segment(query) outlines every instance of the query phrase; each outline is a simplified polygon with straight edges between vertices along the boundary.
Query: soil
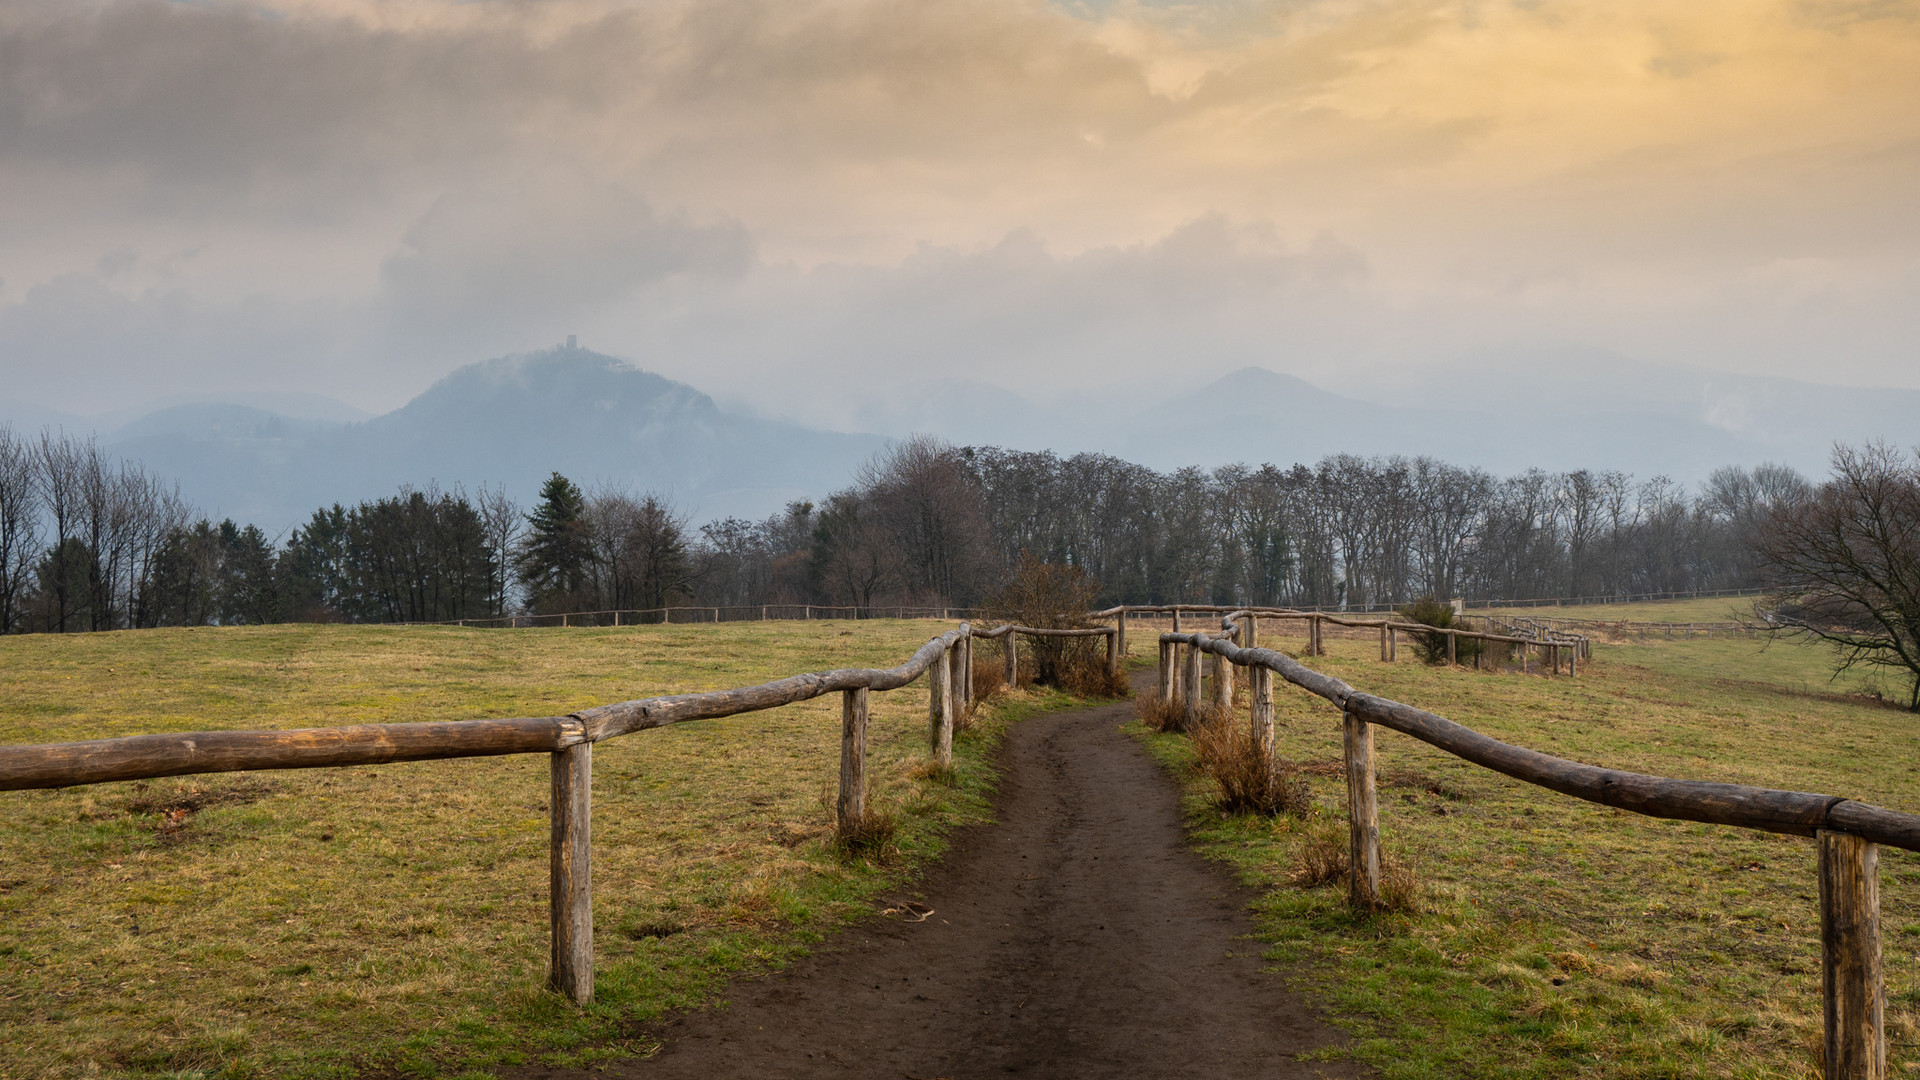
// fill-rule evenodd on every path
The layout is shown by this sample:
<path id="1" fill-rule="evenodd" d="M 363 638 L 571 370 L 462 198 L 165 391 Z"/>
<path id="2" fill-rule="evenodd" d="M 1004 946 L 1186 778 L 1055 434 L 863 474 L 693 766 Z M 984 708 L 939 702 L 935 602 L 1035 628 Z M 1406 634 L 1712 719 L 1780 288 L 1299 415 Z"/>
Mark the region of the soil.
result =
<path id="1" fill-rule="evenodd" d="M 1346 1039 L 1262 960 L 1247 908 L 1254 895 L 1185 846 L 1175 784 L 1120 727 L 1132 714 L 1128 704 L 1034 717 L 1015 726 L 1006 739 L 996 825 L 969 830 L 909 896 L 894 897 L 889 914 L 837 934 L 823 949 L 779 974 L 736 984 L 725 1007 L 683 1015 L 651 1031 L 665 1045 L 654 1057 L 600 1065 L 592 1074 L 538 1067 L 511 1074 L 523 1080 L 613 1076 L 651 1079 L 732 1077 L 944 1079 L 1026 1074 L 1054 1078 L 1358 1077 L 1372 1074 L 1346 1061 L 1301 1061 L 1302 1054 L 1342 1046 Z"/>

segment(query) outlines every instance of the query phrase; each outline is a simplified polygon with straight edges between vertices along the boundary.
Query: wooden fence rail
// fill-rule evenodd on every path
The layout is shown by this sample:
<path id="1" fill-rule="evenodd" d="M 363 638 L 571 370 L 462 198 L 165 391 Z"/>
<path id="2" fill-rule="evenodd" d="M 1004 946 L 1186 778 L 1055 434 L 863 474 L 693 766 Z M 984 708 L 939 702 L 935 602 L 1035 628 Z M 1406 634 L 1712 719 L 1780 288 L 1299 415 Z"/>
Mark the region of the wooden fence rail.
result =
<path id="1" fill-rule="evenodd" d="M 1160 635 L 1162 700 L 1178 667 L 1180 648 L 1187 649 L 1188 701 L 1198 700 L 1199 655 L 1203 652 L 1260 673 L 1274 673 L 1341 709 L 1350 819 L 1349 899 L 1363 909 L 1375 907 L 1380 897 L 1376 770 L 1370 726 L 1377 724 L 1416 738 L 1468 762 L 1572 797 L 1648 816 L 1702 822 L 1815 838 L 1819 851 L 1826 1075 L 1829 1080 L 1882 1080 L 1886 1077 L 1877 875 L 1877 844 L 1920 851 L 1920 816 L 1892 811 L 1839 796 L 1651 776 L 1583 764 L 1496 740 L 1432 712 L 1359 691 L 1341 680 L 1313 670 L 1283 654 L 1244 641 L 1252 612 L 1236 611 L 1221 619 L 1222 634 L 1172 632 Z M 1250 717 L 1255 739 L 1271 748 L 1271 698 L 1255 692 Z M 1252 680 L 1257 688 L 1270 674 Z"/>
<path id="2" fill-rule="evenodd" d="M 971 641 L 973 637 L 1004 638 L 1011 670 L 1015 637 L 1108 637 L 1108 662 L 1118 668 L 1117 628 L 1055 629 L 1005 625 L 978 631 L 964 623 L 922 645 L 905 663 L 890 669 L 844 669 L 802 674 L 743 688 L 631 700 L 553 717 L 369 725 L 269 731 L 198 731 L 50 744 L 0 747 L 0 791 L 67 787 L 99 783 L 218 772 L 374 765 L 396 762 L 531 753 L 550 754 L 550 916 L 552 939 L 550 986 L 583 1004 L 593 997 L 591 842 L 592 746 L 597 742 L 667 725 L 767 710 L 837 692 L 843 694 L 840 786 L 835 810 L 844 836 L 863 819 L 866 803 L 867 711 L 871 692 L 900 689 L 929 673 L 929 755 L 944 768 L 951 763 L 953 736 L 973 703 Z"/>

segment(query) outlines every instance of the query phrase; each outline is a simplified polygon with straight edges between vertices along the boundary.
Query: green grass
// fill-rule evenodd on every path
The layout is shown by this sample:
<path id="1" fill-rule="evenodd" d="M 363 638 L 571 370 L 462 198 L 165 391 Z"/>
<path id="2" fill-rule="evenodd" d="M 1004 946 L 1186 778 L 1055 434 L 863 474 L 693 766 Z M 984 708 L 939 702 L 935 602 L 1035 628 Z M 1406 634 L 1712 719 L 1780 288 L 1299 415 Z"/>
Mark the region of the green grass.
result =
<path id="1" fill-rule="evenodd" d="M 1477 768 L 1403 736 L 1378 728 L 1382 837 L 1389 854 L 1412 863 L 1422 884 L 1422 911 L 1358 920 L 1345 909 L 1343 887 L 1298 888 L 1288 878 L 1303 838 L 1317 829 L 1345 833 L 1343 782 L 1329 768 L 1311 781 L 1318 808 L 1307 820 L 1223 816 L 1208 805 L 1206 783 L 1189 773 L 1185 738 L 1141 734 L 1160 758 L 1188 779 L 1187 807 L 1196 843 L 1261 889 L 1256 919 L 1274 961 L 1290 966 L 1356 1038 L 1349 1052 L 1389 1077 L 1815 1077 L 1821 1036 L 1816 859 L 1810 840 L 1648 818 L 1560 796 Z M 1795 683 L 1798 674 L 1821 672 L 1819 653 L 1731 639 L 1600 647 L 1578 680 L 1379 664 L 1376 642 L 1348 639 L 1313 664 L 1367 690 L 1428 708 L 1504 740 L 1573 759 L 1650 773 L 1840 794 L 1920 813 L 1920 717 Z M 1893 1075 L 1920 1071 L 1920 857 L 1883 849 L 1880 884 Z M 1339 717 L 1324 701 L 1277 686 L 1282 754 L 1328 766 L 1339 757 Z"/>
<path id="2" fill-rule="evenodd" d="M 1031 693 L 1004 699 L 958 740 L 956 773 L 944 784 L 912 775 L 925 752 L 925 684 L 873 697 L 870 759 L 881 802 L 899 808 L 901 858 L 879 865 L 835 859 L 826 834 L 840 733 L 837 696 L 778 710 L 642 733 L 596 747 L 593 843 L 598 1000 L 582 1010 L 547 992 L 547 760 L 538 755 L 343 769 L 204 776 L 0 796 L 0 1077 L 219 1077 L 470 1076 L 520 1062 L 580 1063 L 649 1050 L 638 1026 L 668 1010 L 717 1001 L 729 977 L 783 965 L 835 926 L 867 913 L 919 863 L 938 854 L 951 827 L 985 819 L 993 776 L 985 755 L 1008 721 L 1068 699 Z M 543 715 L 652 694 L 725 688 L 806 670 L 898 664 L 942 625 L 889 621 L 521 631 L 313 626 L 176 630 L 0 638 L 0 743 L 61 741 L 152 732 Z"/>

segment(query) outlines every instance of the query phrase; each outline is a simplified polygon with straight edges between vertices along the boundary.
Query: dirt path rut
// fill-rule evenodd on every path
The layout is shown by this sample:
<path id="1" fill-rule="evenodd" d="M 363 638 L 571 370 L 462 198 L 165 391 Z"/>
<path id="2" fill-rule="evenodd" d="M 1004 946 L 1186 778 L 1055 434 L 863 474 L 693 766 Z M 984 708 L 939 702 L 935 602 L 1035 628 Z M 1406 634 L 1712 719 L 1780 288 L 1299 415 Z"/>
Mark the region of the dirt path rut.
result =
<path id="1" fill-rule="evenodd" d="M 620 1063 L 592 1075 L 644 1078 L 972 1078 L 1023 1074 L 1055 1078 L 1275 1078 L 1367 1075 L 1348 1063 L 1301 1062 L 1298 1055 L 1344 1039 L 1263 967 L 1246 907 L 1252 895 L 1185 847 L 1174 785 L 1133 740 L 1119 732 L 1129 705 L 1033 717 L 1008 734 L 998 825 L 972 830 L 920 886 L 915 902 L 934 911 L 922 922 L 883 919 L 838 934 L 823 950 L 779 975 L 732 987 L 729 1007 L 683 1016 L 660 1031 L 666 1046 L 652 1059 Z M 517 1074 L 532 1079 L 582 1075 L 537 1069 Z"/>

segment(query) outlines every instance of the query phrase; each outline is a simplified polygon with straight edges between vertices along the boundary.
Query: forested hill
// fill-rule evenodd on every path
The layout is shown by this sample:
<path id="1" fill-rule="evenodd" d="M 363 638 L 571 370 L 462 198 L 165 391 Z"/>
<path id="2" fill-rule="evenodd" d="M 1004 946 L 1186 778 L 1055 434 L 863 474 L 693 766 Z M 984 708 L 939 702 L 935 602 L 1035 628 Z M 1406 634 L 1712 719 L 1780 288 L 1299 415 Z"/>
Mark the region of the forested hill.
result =
<path id="1" fill-rule="evenodd" d="M 726 411 L 704 393 L 589 350 L 562 348 L 471 364 L 453 372 L 398 410 L 360 423 L 295 420 L 265 410 L 234 405 L 186 405 L 147 416 L 102 441 L 113 452 L 180 481 L 185 498 L 216 516 L 257 523 L 271 532 L 304 521 L 314 508 L 337 501 L 350 504 L 409 485 L 501 487 L 523 499 L 556 469 L 590 487 L 606 485 L 660 492 L 701 518 L 743 514 L 758 516 L 786 501 L 835 489 L 884 442 L 879 437 L 830 433 Z"/>

